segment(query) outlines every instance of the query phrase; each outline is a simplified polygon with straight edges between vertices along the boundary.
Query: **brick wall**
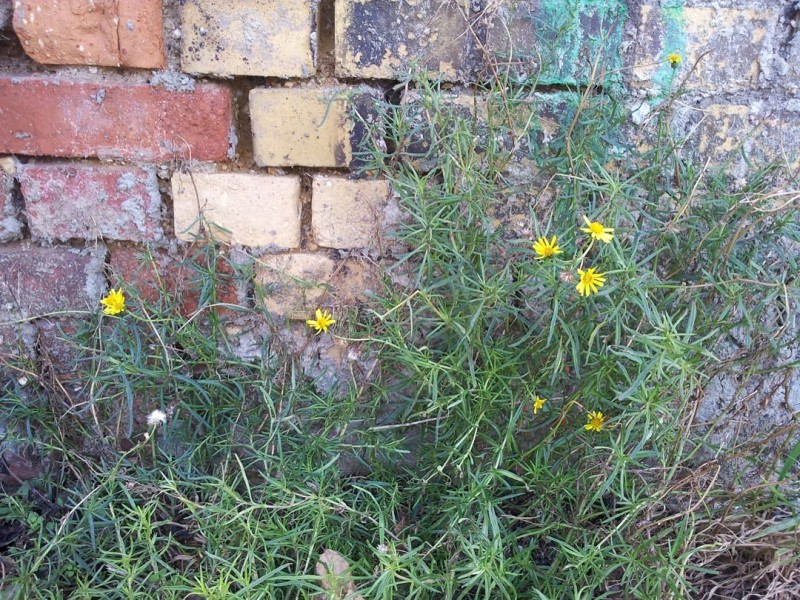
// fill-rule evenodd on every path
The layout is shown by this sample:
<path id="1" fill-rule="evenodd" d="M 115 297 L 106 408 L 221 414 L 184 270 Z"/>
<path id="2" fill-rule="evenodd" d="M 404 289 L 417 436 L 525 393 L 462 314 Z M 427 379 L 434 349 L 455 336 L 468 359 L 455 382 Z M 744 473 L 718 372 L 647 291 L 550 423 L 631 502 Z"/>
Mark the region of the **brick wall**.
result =
<path id="1" fill-rule="evenodd" d="M 135 282 L 149 295 L 159 274 L 181 282 L 180 256 L 194 237 L 208 233 L 245 251 L 238 256 L 252 262 L 253 286 L 225 290 L 225 300 L 249 307 L 261 301 L 274 316 L 303 319 L 320 303 L 335 307 L 359 301 L 377 287 L 373 264 L 393 252 L 384 235 L 399 219 L 388 184 L 358 175 L 357 149 L 365 130 L 352 117 L 354 107 L 371 120 L 369 98 L 382 97 L 412 63 L 420 63 L 451 84 L 453 97 L 474 102 L 472 83 L 489 73 L 494 60 L 524 75 L 534 69 L 557 96 L 593 79 L 625 88 L 635 124 L 644 123 L 670 88 L 682 83 L 688 91 L 677 108 L 674 127 L 687 136 L 687 147 L 714 161 L 743 144 L 744 153 L 732 167 L 742 169 L 748 160 L 784 157 L 796 166 L 800 134 L 800 6 L 792 0 L 419 0 L 414 2 L 397 0 L 0 0 L 0 322 L 62 310 L 96 310 L 99 297 L 121 281 Z M 15 349 L 31 326 L 0 329 L 2 350 Z M 680 69 L 671 69 L 665 58 L 674 51 L 684 57 Z M 147 249 L 150 260 L 145 265 L 137 258 Z M 264 299 L 253 287 L 269 290 Z"/>

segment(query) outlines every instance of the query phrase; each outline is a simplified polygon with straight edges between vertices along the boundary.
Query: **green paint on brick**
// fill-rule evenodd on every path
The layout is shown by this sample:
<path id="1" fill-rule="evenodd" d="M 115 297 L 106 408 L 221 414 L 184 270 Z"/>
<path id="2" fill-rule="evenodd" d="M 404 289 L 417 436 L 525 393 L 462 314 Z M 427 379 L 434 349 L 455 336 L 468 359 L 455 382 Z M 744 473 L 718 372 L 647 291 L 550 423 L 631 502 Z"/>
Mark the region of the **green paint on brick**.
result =
<path id="1" fill-rule="evenodd" d="M 667 63 L 667 56 L 674 52 L 685 58 L 687 45 L 685 30 L 684 0 L 664 0 L 661 7 L 661 17 L 663 26 L 661 40 L 662 55 L 656 58 L 664 62 L 656 72 L 653 78 L 662 95 L 669 93 L 675 78 L 679 76 L 680 70 L 688 68 L 684 61 L 678 69 L 674 69 Z"/>
<path id="2" fill-rule="evenodd" d="M 624 25 L 628 15 L 624 0 L 542 0 L 538 2 L 523 1 L 507 2 L 496 18 L 503 24 L 495 24 L 490 31 L 489 47 L 499 55 L 510 59 L 516 71 L 528 76 L 538 75 L 539 83 L 575 85 L 589 83 L 594 61 L 600 56 L 598 64 L 604 71 L 604 84 L 620 81 L 621 56 L 620 49 Z"/>

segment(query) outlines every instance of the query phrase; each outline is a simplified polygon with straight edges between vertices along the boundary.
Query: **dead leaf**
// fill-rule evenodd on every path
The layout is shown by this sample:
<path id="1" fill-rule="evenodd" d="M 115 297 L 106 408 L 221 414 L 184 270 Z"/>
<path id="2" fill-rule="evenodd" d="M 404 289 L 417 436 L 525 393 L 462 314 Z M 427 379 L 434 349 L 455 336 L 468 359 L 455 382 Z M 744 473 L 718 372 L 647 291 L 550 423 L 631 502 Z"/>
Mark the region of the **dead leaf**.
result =
<path id="1" fill-rule="evenodd" d="M 11 484 L 15 483 L 19 484 L 37 478 L 40 474 L 40 469 L 31 461 L 10 451 L 7 451 L 2 454 L 1 460 L 2 466 L 6 472 L 4 474 L 0 469 L 0 479 L 5 483 Z"/>
<path id="2" fill-rule="evenodd" d="M 321 579 L 321 587 L 332 592 L 328 597 L 334 600 L 364 600 L 363 596 L 356 594 L 356 587 L 349 573 L 350 564 L 337 550 L 325 549 L 321 554 L 315 567 L 315 572 Z"/>

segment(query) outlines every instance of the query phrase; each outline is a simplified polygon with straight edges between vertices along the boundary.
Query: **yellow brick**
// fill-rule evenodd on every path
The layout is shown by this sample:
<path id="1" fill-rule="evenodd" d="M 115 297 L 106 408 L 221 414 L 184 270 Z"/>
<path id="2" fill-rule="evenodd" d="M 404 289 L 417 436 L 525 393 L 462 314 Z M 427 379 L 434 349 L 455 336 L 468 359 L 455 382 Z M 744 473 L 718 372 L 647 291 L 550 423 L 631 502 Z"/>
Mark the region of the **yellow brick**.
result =
<path id="1" fill-rule="evenodd" d="M 675 75 L 677 81 L 682 81 L 688 75 L 685 87 L 689 90 L 715 91 L 719 90 L 730 91 L 750 89 L 757 86 L 760 69 L 760 56 L 772 41 L 777 16 L 775 11 L 762 10 L 707 7 L 684 7 L 681 21 L 684 23 L 686 47 L 664 47 L 661 37 L 665 27 L 661 10 L 654 6 L 645 4 L 640 7 L 637 49 L 633 71 L 634 80 L 648 83 L 653 80 L 658 72 L 668 68 L 664 62 L 668 53 L 677 52 L 684 58 Z M 698 66 L 689 74 L 696 62 Z"/>
<path id="2" fill-rule="evenodd" d="M 784 110 L 781 104 L 764 106 L 739 104 L 720 104 L 714 103 L 701 108 L 686 108 L 678 112 L 679 134 L 687 136 L 687 146 L 695 149 L 705 159 L 710 159 L 712 165 L 728 162 L 728 166 L 740 173 L 753 169 L 750 163 L 763 164 L 773 161 L 786 165 L 791 170 L 796 170 L 800 165 L 800 113 Z"/>
<path id="3" fill-rule="evenodd" d="M 312 77 L 316 71 L 311 42 L 315 16 L 312 0 L 193 0 L 182 4 L 182 38 L 181 61 L 183 71 L 194 73 L 287 77 Z"/>
<path id="4" fill-rule="evenodd" d="M 250 90 L 250 105 L 255 161 L 262 166 L 346 167 L 352 160 L 351 132 L 354 126 L 348 116 L 349 103 L 342 89 L 331 88 L 325 89 L 274 88 Z"/>
<path id="5" fill-rule="evenodd" d="M 689 44 L 684 62 L 691 66 L 705 51 L 710 52 L 700 60 L 696 73 L 689 81 L 690 88 L 695 89 L 722 88 L 729 91 L 735 89 L 746 89 L 756 85 L 759 71 L 759 56 L 762 51 L 769 24 L 776 16 L 774 12 L 740 9 L 685 8 L 686 33 Z"/>
<path id="6" fill-rule="evenodd" d="M 698 151 L 705 156 L 710 156 L 717 159 L 724 159 L 743 142 L 746 136 L 749 110 L 748 106 L 738 105 L 725 105 L 716 104 L 708 106 L 704 111 L 706 122 L 701 126 L 698 147 Z"/>
<path id="7" fill-rule="evenodd" d="M 312 193 L 312 230 L 316 243 L 323 247 L 342 249 L 363 248 L 372 248 L 381 249 L 384 226 L 388 225 L 386 211 L 389 195 L 389 185 L 384 181 L 349 180 L 342 177 L 331 177 L 319 176 L 314 178 Z"/>
<path id="8" fill-rule="evenodd" d="M 233 173 L 216 173 L 212 174 L 175 174 L 172 179 L 172 189 L 175 229 L 176 235 L 180 240 L 193 240 L 200 232 L 199 216 L 201 212 L 214 238 L 224 242 L 249 246 L 272 246 L 283 249 L 299 247 L 301 230 L 300 211 L 300 178 L 296 176 L 276 176 Z"/>

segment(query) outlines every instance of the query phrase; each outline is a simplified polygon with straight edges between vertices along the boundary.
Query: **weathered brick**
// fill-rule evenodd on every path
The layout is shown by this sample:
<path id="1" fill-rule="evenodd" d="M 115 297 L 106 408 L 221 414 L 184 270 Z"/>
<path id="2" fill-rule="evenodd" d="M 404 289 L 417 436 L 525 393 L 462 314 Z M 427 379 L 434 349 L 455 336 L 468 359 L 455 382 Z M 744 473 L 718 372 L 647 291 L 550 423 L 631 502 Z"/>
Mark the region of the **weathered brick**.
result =
<path id="1" fill-rule="evenodd" d="M 78 378 L 80 374 L 76 368 L 81 354 L 81 346 L 73 340 L 82 325 L 81 320 L 73 318 L 61 318 L 55 319 L 45 318 L 36 320 L 36 349 L 39 361 L 44 364 L 56 374 L 62 383 Z"/>
<path id="2" fill-rule="evenodd" d="M 13 180 L 11 176 L 1 169 L 0 170 L 0 215 L 5 214 L 5 207 L 11 204 L 12 200 Z"/>
<path id="3" fill-rule="evenodd" d="M 778 11 L 749 8 L 691 7 L 661 7 L 651 1 L 636 7 L 637 39 L 634 55 L 633 82 L 639 85 L 669 88 L 674 80 L 683 80 L 697 62 L 696 67 L 686 80 L 685 89 L 692 90 L 733 92 L 757 87 L 762 55 L 770 48 L 778 19 Z M 673 69 L 667 62 L 667 55 L 674 52 L 680 54 L 683 60 L 678 69 Z"/>
<path id="4" fill-rule="evenodd" d="M 0 31 L 6 28 L 11 24 L 13 9 L 12 4 L 12 0 L 0 0 Z"/>
<path id="5" fill-rule="evenodd" d="M 121 285 L 122 283 L 137 290 L 140 298 L 150 304 L 157 304 L 159 299 L 169 297 L 175 301 L 179 313 L 186 317 L 197 310 L 203 293 L 203 286 L 201 270 L 207 271 L 210 266 L 197 262 L 192 262 L 184 256 L 172 255 L 161 249 L 154 249 L 147 251 L 136 247 L 115 245 L 110 248 L 110 268 L 112 275 L 112 284 Z M 214 267 L 216 290 L 215 303 L 239 304 L 238 296 L 231 266 L 228 261 L 220 259 Z M 135 306 L 136 300 L 132 299 L 128 303 Z M 194 259 L 202 261 L 202 255 Z M 211 301 L 209 297 L 202 301 Z"/>
<path id="6" fill-rule="evenodd" d="M 105 286 L 103 275 L 103 250 L 98 248 L 93 252 L 63 247 L 44 248 L 25 243 L 3 245 L 0 249 L 0 273 L 4 273 L 0 280 L 0 310 L 17 312 L 28 315 L 37 315 L 58 311 L 81 310 L 96 310 Z"/>
<path id="7" fill-rule="evenodd" d="M 17 217 L 17 209 L 14 204 L 13 193 L 14 183 L 12 174 L 5 171 L 2 164 L 0 164 L 0 242 L 6 242 L 21 237 L 21 224 Z M 13 162 L 9 161 L 9 165 L 13 165 Z"/>
<path id="8" fill-rule="evenodd" d="M 558 2 L 507 0 L 495 0 L 486 12 L 487 32 L 485 46 L 491 57 L 499 63 L 501 72 L 510 70 L 521 76 L 533 76 L 539 84 L 587 84 L 591 78 L 595 60 L 604 71 L 595 73 L 595 82 L 603 83 L 617 76 L 621 65 L 619 52 L 627 9 L 625 0 L 578 0 Z"/>
<path id="9" fill-rule="evenodd" d="M 792 13 L 788 4 L 785 9 L 781 27 L 774 41 L 772 57 L 765 57 L 760 63 L 762 69 L 761 78 L 768 85 L 781 86 L 796 97 L 800 89 L 800 30 L 800 6 L 795 5 Z"/>
<path id="10" fill-rule="evenodd" d="M 250 246 L 272 246 L 283 249 L 299 247 L 300 241 L 300 178 L 296 176 L 274 176 L 242 173 L 186 174 L 175 173 L 172 180 L 172 190 L 176 236 L 183 240 L 194 240 L 200 233 L 200 216 L 201 212 L 206 227 L 211 227 L 214 238 L 225 242 Z"/>
<path id="11" fill-rule="evenodd" d="M 165 65 L 162 5 L 161 0 L 64 0 L 47 3 L 43 9 L 40 0 L 15 0 L 13 25 L 26 53 L 36 61 L 45 64 L 63 64 L 160 68 Z"/>
<path id="12" fill-rule="evenodd" d="M 392 132 L 398 140 L 395 155 L 420 172 L 427 172 L 449 159 L 440 152 L 437 140 L 442 136 L 451 136 L 454 130 L 465 132 L 474 139 L 477 155 L 483 155 L 490 147 L 495 152 L 513 152 L 516 159 L 521 160 L 530 156 L 531 150 L 568 131 L 581 100 L 581 95 L 573 92 L 535 93 L 517 96 L 511 105 L 499 95 L 487 96 L 461 93 L 443 93 L 437 96 L 433 108 L 430 97 L 416 92 L 408 92 L 396 110 L 398 115 L 397 122 L 403 124 Z"/>
<path id="13" fill-rule="evenodd" d="M 773 104 L 765 102 L 742 104 L 731 104 L 713 103 L 699 107 L 687 106 L 678 108 L 673 120 L 675 133 L 686 138 L 686 146 L 696 151 L 704 159 L 710 159 L 714 165 L 730 160 L 730 167 L 739 174 L 743 175 L 752 168 L 751 163 L 762 164 L 775 160 L 794 169 L 800 168 L 800 102 L 787 102 L 778 100 Z"/>
<path id="14" fill-rule="evenodd" d="M 7 324 L 0 321 L 0 356 L 15 356 L 20 354 L 22 337 L 19 324 Z M 7 374 L 0 367 L 0 377 L 5 377 Z"/>
<path id="15" fill-rule="evenodd" d="M 116 166 L 69 164 L 27 164 L 20 169 L 19 176 L 31 234 L 34 239 L 56 240 L 105 238 L 111 240 L 156 241 L 164 237 L 161 225 L 161 202 L 155 169 Z"/>
<path id="16" fill-rule="evenodd" d="M 261 306 L 274 316 L 281 316 L 291 319 L 312 319 L 314 312 L 318 307 L 340 307 L 351 306 L 365 301 L 369 296 L 378 292 L 381 284 L 376 267 L 371 263 L 354 259 L 336 261 L 322 254 L 312 253 L 269 255 L 256 260 L 255 269 L 256 296 Z"/>
<path id="17" fill-rule="evenodd" d="M 485 122 L 486 104 L 477 96 L 470 94 L 450 93 L 446 92 L 437 97 L 435 110 L 430 104 L 430 98 L 413 90 L 404 94 L 401 104 L 397 109 L 397 122 L 402 124 L 393 132 L 398 139 L 396 155 L 401 157 L 418 171 L 427 173 L 444 158 L 436 147 L 435 138 L 439 135 L 449 135 L 458 122 L 467 122 L 470 128 L 474 128 L 482 118 Z"/>
<path id="18" fill-rule="evenodd" d="M 195 0 L 183 4 L 181 17 L 183 34 L 181 57 L 182 71 L 205 74 L 288 77 L 311 77 L 316 73 L 312 42 L 315 26 L 315 3 L 310 0 L 238 0 L 234 3 L 227 0 Z"/>
<path id="19" fill-rule="evenodd" d="M 474 41 L 475 17 L 470 11 L 471 1 L 421 0 L 414 2 L 387 2 L 379 0 L 343 0 L 336 3 L 335 28 L 336 75 L 342 77 L 377 78 L 394 79 L 410 69 L 413 61 L 449 81 L 469 80 L 477 58 Z"/>
<path id="20" fill-rule="evenodd" d="M 383 249 L 383 232 L 397 222 L 397 209 L 388 210 L 390 189 L 386 181 L 351 180 L 341 177 L 318 176 L 314 178 L 312 189 L 312 229 L 315 241 L 319 245 L 324 247 L 342 249 L 360 248 Z"/>
<path id="21" fill-rule="evenodd" d="M 368 111 L 368 93 L 353 97 L 344 88 L 309 89 L 297 88 L 251 89 L 250 96 L 250 105 L 255 161 L 263 166 L 352 167 L 354 151 L 358 149 L 365 128 L 359 123 L 355 124 L 349 115 L 354 105 L 361 112 Z"/>
<path id="22" fill-rule="evenodd" d="M 0 357 L 34 356 L 36 352 L 35 348 L 36 336 L 37 331 L 35 325 L 28 321 L 17 320 L 16 315 L 5 314 L 0 310 Z M 0 378 L 13 376 L 19 381 L 21 375 L 8 369 L 4 369 L 4 363 L 0 360 Z"/>
<path id="23" fill-rule="evenodd" d="M 223 160 L 227 157 L 232 119 L 231 95 L 227 88 L 212 84 L 197 84 L 193 92 L 175 92 L 139 84 L 118 82 L 86 83 L 43 77 L 16 77 L 1 76 L 0 81 L 0 152 L 40 156 L 117 158 L 139 160 L 169 160 L 177 158 L 207 160 Z"/>

